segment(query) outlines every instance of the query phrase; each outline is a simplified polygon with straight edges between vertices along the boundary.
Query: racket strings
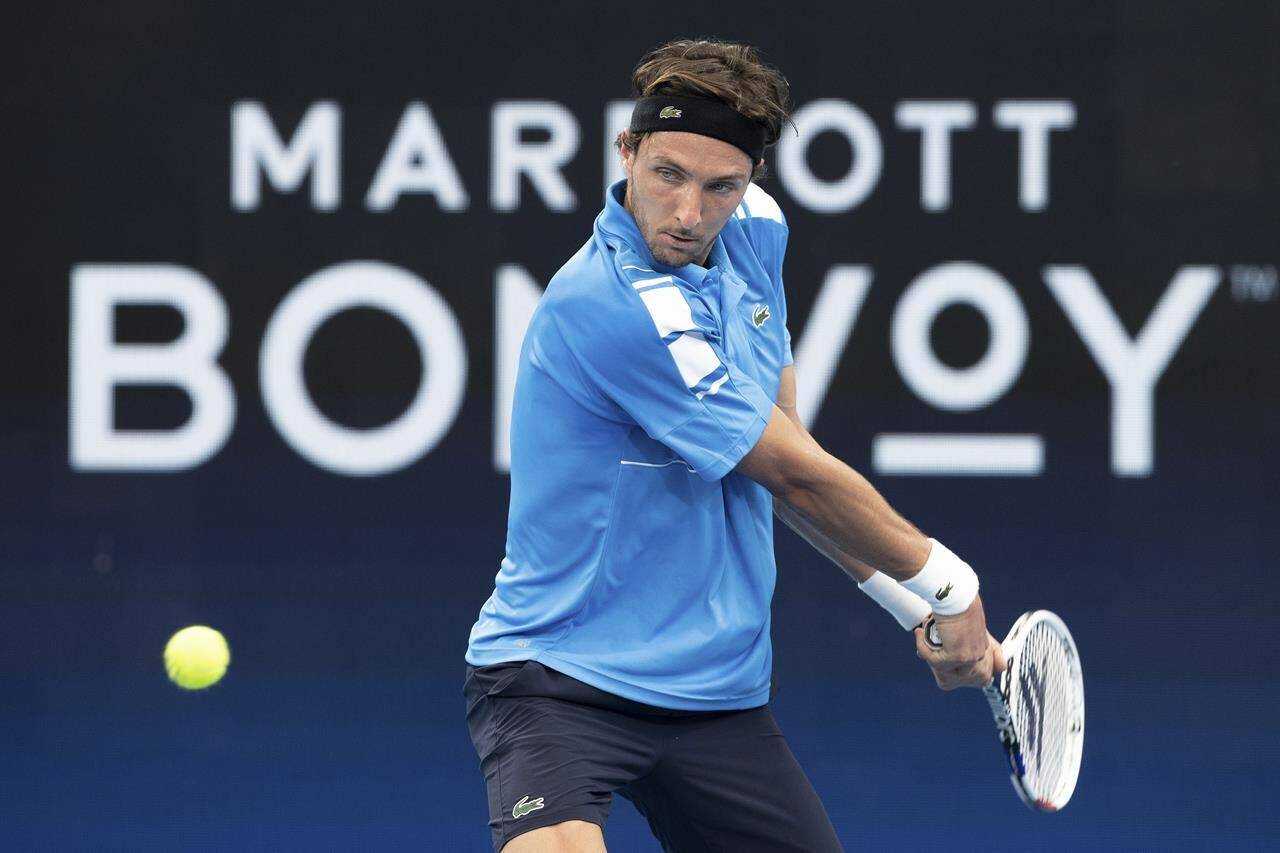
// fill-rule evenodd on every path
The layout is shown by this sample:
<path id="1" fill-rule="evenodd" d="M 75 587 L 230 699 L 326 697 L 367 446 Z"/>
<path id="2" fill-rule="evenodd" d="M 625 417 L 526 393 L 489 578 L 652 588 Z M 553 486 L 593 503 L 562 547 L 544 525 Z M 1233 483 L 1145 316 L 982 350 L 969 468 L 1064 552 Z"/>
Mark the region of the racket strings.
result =
<path id="1" fill-rule="evenodd" d="M 1049 624 L 1039 623 L 1030 626 L 1009 685 L 1010 698 L 1015 697 L 1017 710 L 1013 716 L 1026 770 L 1026 781 L 1035 798 L 1053 802 L 1069 794 L 1075 778 L 1072 737 L 1075 726 L 1075 678 L 1073 674 L 1074 651 Z"/>

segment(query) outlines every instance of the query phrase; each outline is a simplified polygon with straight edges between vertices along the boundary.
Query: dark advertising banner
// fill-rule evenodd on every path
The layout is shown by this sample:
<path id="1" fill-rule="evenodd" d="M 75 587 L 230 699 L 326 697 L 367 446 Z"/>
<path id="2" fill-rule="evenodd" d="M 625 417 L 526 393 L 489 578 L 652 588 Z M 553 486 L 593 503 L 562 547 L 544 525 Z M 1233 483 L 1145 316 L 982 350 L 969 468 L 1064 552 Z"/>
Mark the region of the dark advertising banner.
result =
<path id="1" fill-rule="evenodd" d="M 484 782 L 462 718 L 462 652 L 504 554 L 511 399 L 521 338 L 544 285 L 588 237 L 606 187 L 622 175 L 613 140 L 630 115 L 629 69 L 645 51 L 673 37 L 711 35 L 756 43 L 792 84 L 794 114 L 761 182 L 791 227 L 785 276 L 802 416 L 826 448 L 866 475 L 902 513 L 976 566 L 992 631 L 1000 636 L 1021 611 L 1043 607 L 1063 615 L 1079 641 L 1089 707 L 1082 775 L 1072 804 L 1056 817 L 1033 815 L 1013 798 L 979 693 L 939 693 L 905 633 L 792 533 L 780 531 L 773 630 L 777 717 L 848 848 L 1219 849 L 1273 838 L 1280 656 L 1274 633 L 1280 370 L 1280 126 L 1276 7 L 1263 1 L 1227 5 L 1141 2 L 1024 6 L 737 4 L 705 9 L 390 4 L 234 12 L 218 4 L 133 4 L 16 12 L 7 36 L 21 72 L 6 89 L 7 241 L 0 399 L 0 848 L 18 850 L 489 849 Z M 160 653 L 172 633 L 192 623 L 217 626 L 232 646 L 229 674 L 206 692 L 184 693 L 167 681 Z M 606 838 L 612 851 L 659 849 L 631 805 L 616 799 Z"/>

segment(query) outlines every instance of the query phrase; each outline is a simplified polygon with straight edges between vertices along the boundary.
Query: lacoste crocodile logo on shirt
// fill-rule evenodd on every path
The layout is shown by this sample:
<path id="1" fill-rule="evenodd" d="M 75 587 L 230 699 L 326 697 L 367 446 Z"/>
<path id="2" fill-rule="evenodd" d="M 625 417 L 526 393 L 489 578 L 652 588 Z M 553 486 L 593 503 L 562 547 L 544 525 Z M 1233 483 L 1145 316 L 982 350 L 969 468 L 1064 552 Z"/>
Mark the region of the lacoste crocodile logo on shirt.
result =
<path id="1" fill-rule="evenodd" d="M 533 811 L 544 808 L 543 798 L 540 797 L 535 800 L 530 801 L 528 796 L 526 796 L 514 805 L 512 812 L 513 818 L 519 818 Z"/>
<path id="2" fill-rule="evenodd" d="M 771 314 L 770 309 L 768 305 L 756 305 L 752 313 L 752 319 L 755 327 L 758 329 L 770 318 Z"/>

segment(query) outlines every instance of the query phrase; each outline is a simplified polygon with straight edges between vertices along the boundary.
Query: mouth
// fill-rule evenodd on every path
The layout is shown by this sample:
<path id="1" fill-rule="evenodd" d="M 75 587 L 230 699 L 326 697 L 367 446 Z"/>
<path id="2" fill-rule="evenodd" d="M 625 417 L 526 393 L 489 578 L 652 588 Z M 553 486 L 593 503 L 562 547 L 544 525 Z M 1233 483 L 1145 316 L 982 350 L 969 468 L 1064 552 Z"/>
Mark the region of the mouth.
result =
<path id="1" fill-rule="evenodd" d="M 661 236 L 666 238 L 667 242 L 674 247 L 687 250 L 696 246 L 699 242 L 694 238 L 687 238 L 678 236 L 669 232 L 661 232 Z"/>

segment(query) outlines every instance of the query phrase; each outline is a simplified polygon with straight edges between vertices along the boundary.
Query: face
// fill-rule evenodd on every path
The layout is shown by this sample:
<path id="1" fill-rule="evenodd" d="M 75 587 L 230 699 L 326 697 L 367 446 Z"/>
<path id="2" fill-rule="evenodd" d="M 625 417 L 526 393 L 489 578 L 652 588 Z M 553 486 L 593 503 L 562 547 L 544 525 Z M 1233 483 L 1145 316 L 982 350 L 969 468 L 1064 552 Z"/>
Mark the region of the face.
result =
<path id="1" fill-rule="evenodd" d="M 749 185 L 752 169 L 749 157 L 736 146 L 704 135 L 677 131 L 665 131 L 646 134 L 634 155 L 624 144 L 621 151 L 625 173 L 628 179 L 625 206 L 634 218 L 654 257 L 660 264 L 675 267 L 704 262 L 716 237 L 741 201 Z"/>

